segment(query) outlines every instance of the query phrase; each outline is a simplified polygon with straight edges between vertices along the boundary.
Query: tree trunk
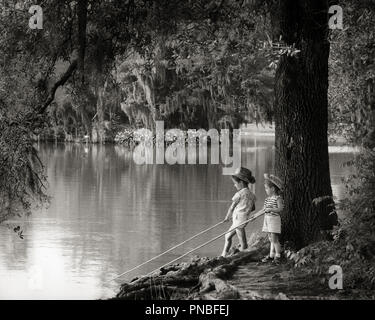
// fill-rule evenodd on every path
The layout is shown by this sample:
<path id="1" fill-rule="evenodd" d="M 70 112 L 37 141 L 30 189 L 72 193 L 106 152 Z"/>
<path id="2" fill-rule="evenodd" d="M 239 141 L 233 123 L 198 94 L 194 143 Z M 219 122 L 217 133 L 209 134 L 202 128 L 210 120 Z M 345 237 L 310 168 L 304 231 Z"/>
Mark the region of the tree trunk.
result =
<path id="1" fill-rule="evenodd" d="M 285 208 L 283 216 L 283 227 L 282 240 L 290 242 L 291 246 L 298 249 L 318 239 L 321 229 L 330 229 L 336 219 L 334 215 L 328 216 L 332 209 L 332 193 L 329 168 L 328 141 L 327 133 L 328 119 L 328 62 L 329 54 L 328 29 L 328 5 L 327 0 L 286 0 L 277 2 L 273 17 L 274 36 L 278 39 L 282 36 L 282 42 L 289 46 L 295 45 L 300 52 L 294 56 L 283 55 L 279 63 L 275 81 L 276 165 L 276 174 L 280 176 L 286 185 L 283 195 L 285 203 Z M 326 197 L 319 204 L 315 205 L 313 200 L 320 197 Z"/>
<path id="2" fill-rule="evenodd" d="M 79 67 L 81 79 L 82 83 L 84 83 L 84 63 L 85 57 L 86 43 L 86 39 L 87 17 L 87 10 L 88 0 L 79 0 L 78 5 L 78 31 L 79 53 Z"/>

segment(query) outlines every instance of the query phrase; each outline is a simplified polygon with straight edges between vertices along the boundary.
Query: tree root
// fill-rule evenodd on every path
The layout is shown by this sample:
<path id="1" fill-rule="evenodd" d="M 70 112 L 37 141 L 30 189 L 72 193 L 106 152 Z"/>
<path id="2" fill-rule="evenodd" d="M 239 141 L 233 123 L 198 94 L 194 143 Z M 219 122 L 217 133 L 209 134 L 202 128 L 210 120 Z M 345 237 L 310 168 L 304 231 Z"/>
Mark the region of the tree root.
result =
<path id="1" fill-rule="evenodd" d="M 239 294 L 236 288 L 226 283 L 225 279 L 228 279 L 235 271 L 240 264 L 258 260 L 264 254 L 262 249 L 253 248 L 247 251 L 241 252 L 227 258 L 218 257 L 210 259 L 204 258 L 193 259 L 191 262 L 174 265 L 162 269 L 155 275 L 135 279 L 131 282 L 122 285 L 115 299 L 138 300 L 151 299 L 155 300 L 160 299 L 193 299 L 206 298 L 210 299 L 216 295 L 218 299 L 235 299 L 239 298 Z M 215 290 L 215 293 L 208 296 L 208 292 Z"/>

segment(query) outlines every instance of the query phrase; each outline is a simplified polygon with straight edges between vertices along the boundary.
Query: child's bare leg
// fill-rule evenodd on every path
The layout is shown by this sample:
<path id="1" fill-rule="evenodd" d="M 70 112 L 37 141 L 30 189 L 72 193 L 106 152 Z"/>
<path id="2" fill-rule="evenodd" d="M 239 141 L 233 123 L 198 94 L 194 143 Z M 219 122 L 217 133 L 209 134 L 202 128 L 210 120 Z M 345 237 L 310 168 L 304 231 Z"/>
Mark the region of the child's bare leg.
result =
<path id="1" fill-rule="evenodd" d="M 271 233 L 268 233 L 268 238 L 270 242 L 270 250 L 269 255 L 263 258 L 262 261 L 263 262 L 268 262 L 268 261 L 273 259 L 275 255 L 275 250 L 271 235 Z"/>
<path id="2" fill-rule="evenodd" d="M 234 230 L 225 235 L 225 242 L 222 254 L 220 255 L 224 257 L 227 255 L 227 254 L 232 244 L 232 237 L 234 236 L 235 232 L 235 230 Z"/>
<path id="3" fill-rule="evenodd" d="M 240 228 L 242 229 L 236 229 L 237 236 L 239 240 L 240 244 L 240 250 L 242 251 L 248 248 L 247 244 L 246 233 L 244 228 Z"/>
<path id="4" fill-rule="evenodd" d="M 279 258 L 281 255 L 281 246 L 279 240 L 279 235 L 275 233 L 272 233 L 271 236 L 275 251 L 275 256 Z"/>
<path id="5" fill-rule="evenodd" d="M 269 232 L 268 236 L 270 243 L 270 251 L 269 256 L 272 258 L 274 258 L 275 254 L 275 249 L 274 244 L 272 240 L 273 240 L 271 232 L 270 234 Z"/>

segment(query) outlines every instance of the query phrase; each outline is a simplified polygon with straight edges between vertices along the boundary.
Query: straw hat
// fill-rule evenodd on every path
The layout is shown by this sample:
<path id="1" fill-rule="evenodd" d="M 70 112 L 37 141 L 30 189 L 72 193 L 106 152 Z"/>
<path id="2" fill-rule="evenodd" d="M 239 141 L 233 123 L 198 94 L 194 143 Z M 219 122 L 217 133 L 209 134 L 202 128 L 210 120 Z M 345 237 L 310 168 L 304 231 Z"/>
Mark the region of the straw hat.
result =
<path id="1" fill-rule="evenodd" d="M 264 176 L 265 180 L 268 180 L 276 186 L 281 190 L 283 189 L 283 184 L 282 180 L 278 177 L 274 175 L 265 173 Z"/>
<path id="2" fill-rule="evenodd" d="M 252 175 L 252 172 L 248 169 L 243 167 L 239 167 L 241 168 L 236 169 L 235 173 L 232 176 L 244 181 L 247 183 L 251 183 L 251 184 L 255 183 L 255 179 Z"/>

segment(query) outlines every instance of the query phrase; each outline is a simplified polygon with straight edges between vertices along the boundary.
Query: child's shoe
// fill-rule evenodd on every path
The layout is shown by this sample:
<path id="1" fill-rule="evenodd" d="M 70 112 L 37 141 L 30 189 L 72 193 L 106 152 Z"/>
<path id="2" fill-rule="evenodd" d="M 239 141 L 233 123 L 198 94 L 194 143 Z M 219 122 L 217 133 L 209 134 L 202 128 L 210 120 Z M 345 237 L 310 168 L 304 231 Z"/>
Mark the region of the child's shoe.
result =
<path id="1" fill-rule="evenodd" d="M 274 258 L 273 258 L 268 255 L 266 256 L 260 261 L 264 263 L 272 261 Z"/>
<path id="2" fill-rule="evenodd" d="M 272 262 L 272 263 L 276 265 L 280 265 L 281 257 L 276 257 L 275 255 L 275 257 Z"/>

